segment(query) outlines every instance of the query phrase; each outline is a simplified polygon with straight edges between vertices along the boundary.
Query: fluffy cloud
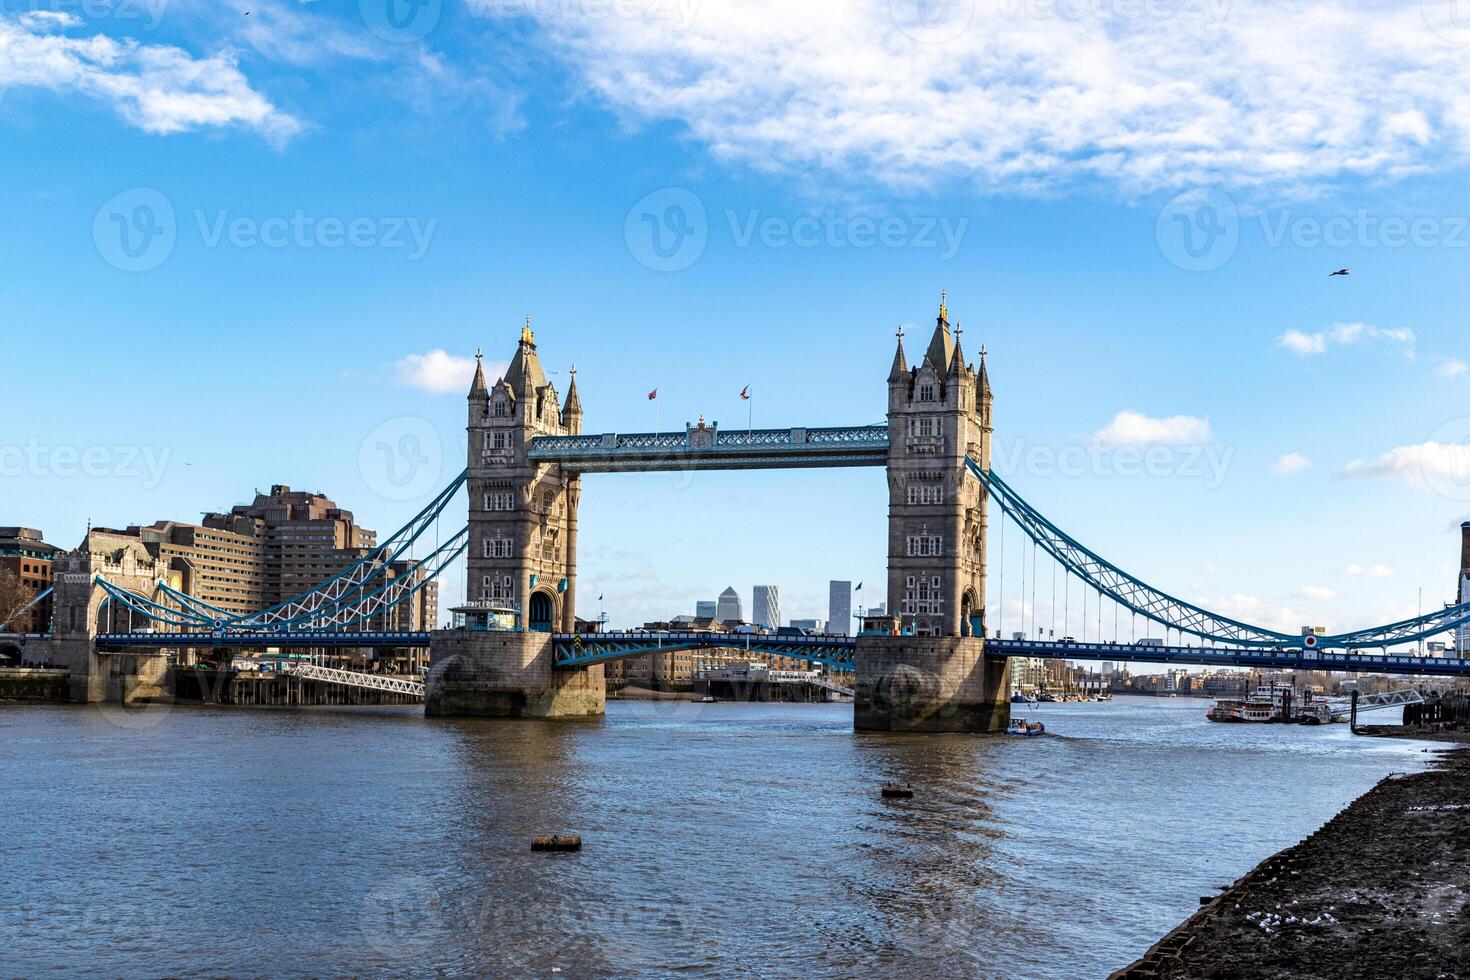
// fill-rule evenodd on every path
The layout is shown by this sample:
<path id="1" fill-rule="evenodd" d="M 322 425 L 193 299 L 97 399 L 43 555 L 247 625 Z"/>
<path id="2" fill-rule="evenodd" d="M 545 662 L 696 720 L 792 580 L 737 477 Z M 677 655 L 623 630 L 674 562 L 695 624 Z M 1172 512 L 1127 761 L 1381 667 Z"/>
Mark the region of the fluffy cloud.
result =
<path id="1" fill-rule="evenodd" d="M 1340 474 L 1345 477 L 1397 477 L 1417 486 L 1425 487 L 1470 485 L 1470 444 L 1429 441 L 1421 444 L 1398 447 L 1384 453 L 1374 460 L 1356 460 L 1348 464 Z"/>
<path id="2" fill-rule="evenodd" d="M 1356 577 L 1387 578 L 1393 574 L 1392 569 L 1387 566 L 1380 564 L 1369 566 L 1364 566 L 1356 564 L 1350 564 L 1345 570 L 1349 576 Z"/>
<path id="3" fill-rule="evenodd" d="M 1431 23 L 1441 1 L 1326 6 L 1306 0 L 1208 0 L 1198 3 L 1088 3 L 1077 0 L 818 0 L 667 0 L 619 5 L 470 1 L 480 15 L 532 17 L 593 94 L 635 122 L 679 121 L 717 156 L 771 171 L 824 172 L 906 188 L 955 177 L 991 189 L 1047 189 L 1082 180 L 1101 180 L 1133 191 L 1202 185 L 1300 187 L 1356 176 L 1390 177 L 1460 166 L 1470 157 L 1470 57 Z"/>
<path id="4" fill-rule="evenodd" d="M 1337 595 L 1335 591 L 1328 588 L 1316 586 L 1305 586 L 1296 593 L 1297 597 L 1314 601 L 1331 601 L 1336 599 Z"/>
<path id="5" fill-rule="evenodd" d="M 230 55 L 222 54 L 198 59 L 178 47 L 111 38 L 100 33 L 78 38 L 58 32 L 75 28 L 81 23 L 73 15 L 42 11 L 26 13 L 13 18 L 0 14 L 0 87 L 40 87 L 63 93 L 77 93 L 111 105 L 128 123 L 150 133 L 169 134 L 204 128 L 239 126 L 251 129 L 276 142 L 284 141 L 299 131 L 300 123 L 253 89 Z"/>
<path id="6" fill-rule="evenodd" d="M 1153 418 L 1132 410 L 1125 410 L 1117 414 L 1107 427 L 1094 434 L 1093 441 L 1109 446 L 1168 445 L 1201 445 L 1209 442 L 1212 436 L 1210 420 L 1182 415 L 1165 418 Z"/>
<path id="7" fill-rule="evenodd" d="M 1338 323 L 1323 331 L 1309 333 L 1294 329 L 1287 330 L 1278 340 L 1278 345 L 1301 356 L 1308 356 L 1325 353 L 1330 345 L 1344 346 L 1355 344 L 1364 339 L 1385 341 L 1403 346 L 1411 357 L 1416 337 L 1412 330 L 1405 328 L 1380 328 L 1360 323 Z"/>
<path id="8" fill-rule="evenodd" d="M 476 362 L 471 358 L 452 355 L 442 349 L 435 349 L 423 354 L 410 354 L 395 364 L 398 384 L 420 389 L 435 394 L 467 393 L 473 377 Z M 491 380 L 503 373 L 503 368 L 498 370 L 494 366 L 486 364 L 486 377 Z"/>
<path id="9" fill-rule="evenodd" d="M 1436 374 L 1442 378 L 1451 379 L 1464 375 L 1470 368 L 1465 361 L 1455 358 L 1450 358 L 1443 361 L 1436 370 Z"/>
<path id="10" fill-rule="evenodd" d="M 1308 469 L 1311 465 L 1311 460 L 1302 454 L 1295 452 L 1290 452 L 1278 458 L 1271 468 L 1277 475 L 1291 475 Z"/>

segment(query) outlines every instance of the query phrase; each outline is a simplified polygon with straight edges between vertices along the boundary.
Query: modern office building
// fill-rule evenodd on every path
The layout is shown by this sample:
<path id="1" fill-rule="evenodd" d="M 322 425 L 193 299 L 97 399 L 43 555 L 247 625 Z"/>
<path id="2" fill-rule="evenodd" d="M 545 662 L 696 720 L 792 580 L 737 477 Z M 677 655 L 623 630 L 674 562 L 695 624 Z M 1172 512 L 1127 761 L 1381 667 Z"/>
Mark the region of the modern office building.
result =
<path id="1" fill-rule="evenodd" d="M 731 622 L 744 622 L 744 617 L 742 603 L 738 593 L 732 586 L 722 592 L 717 602 L 716 618 L 720 623 Z"/>
<path id="2" fill-rule="evenodd" d="M 778 628 L 782 622 L 778 587 L 773 585 L 755 585 L 753 591 L 753 600 L 752 623 L 770 630 Z"/>
<path id="3" fill-rule="evenodd" d="M 29 527 L 0 527 L 0 572 L 8 571 L 16 580 L 20 592 L 15 598 L 15 606 L 26 605 L 52 584 L 52 557 L 59 549 L 45 542 L 41 531 Z M 40 601 L 9 623 L 0 623 L 0 633 L 9 631 L 33 633 L 47 632 L 53 612 L 50 597 Z M 0 596 L 0 602 L 5 602 L 8 597 Z"/>
<path id="4" fill-rule="evenodd" d="M 826 633 L 826 621 L 819 619 L 792 619 L 789 624 L 792 628 L 804 630 L 814 633 Z"/>
<path id="5" fill-rule="evenodd" d="M 696 608 L 695 615 L 696 619 L 713 619 L 717 617 L 718 611 L 718 603 L 714 600 L 702 600 L 696 602 Z"/>
<path id="6" fill-rule="evenodd" d="M 853 589 L 852 582 L 843 580 L 830 580 L 829 585 L 829 606 L 827 623 L 829 633 L 845 636 L 852 634 L 852 610 L 851 606 Z"/>

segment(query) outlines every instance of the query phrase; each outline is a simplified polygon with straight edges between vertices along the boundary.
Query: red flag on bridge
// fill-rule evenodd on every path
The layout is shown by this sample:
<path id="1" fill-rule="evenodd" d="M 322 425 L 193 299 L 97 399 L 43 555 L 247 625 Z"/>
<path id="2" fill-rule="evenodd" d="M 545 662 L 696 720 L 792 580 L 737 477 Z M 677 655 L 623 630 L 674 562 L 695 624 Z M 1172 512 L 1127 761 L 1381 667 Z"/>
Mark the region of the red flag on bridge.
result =
<path id="1" fill-rule="evenodd" d="M 749 392 L 749 384 L 741 390 L 740 396 L 742 400 L 749 400 L 750 397 Z"/>
<path id="2" fill-rule="evenodd" d="M 647 396 L 649 400 L 656 400 L 658 392 L 656 388 L 649 392 Z"/>

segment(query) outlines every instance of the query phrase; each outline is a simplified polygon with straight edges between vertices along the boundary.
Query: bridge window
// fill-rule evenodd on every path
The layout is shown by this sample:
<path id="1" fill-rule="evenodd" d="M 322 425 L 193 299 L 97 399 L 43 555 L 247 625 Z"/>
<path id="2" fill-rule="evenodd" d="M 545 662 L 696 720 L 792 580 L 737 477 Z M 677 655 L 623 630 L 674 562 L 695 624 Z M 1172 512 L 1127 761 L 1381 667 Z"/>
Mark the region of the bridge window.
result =
<path id="1" fill-rule="evenodd" d="M 515 509 L 513 492 L 490 492 L 484 494 L 484 511 L 510 511 Z"/>
<path id="2" fill-rule="evenodd" d="M 912 505 L 935 505 L 944 503 L 944 491 L 942 486 L 934 485 L 913 485 L 908 488 L 908 503 Z"/>
<path id="3" fill-rule="evenodd" d="M 902 610 L 905 615 L 937 615 L 941 613 L 942 601 L 942 579 L 936 576 L 929 579 L 909 577 L 902 602 Z"/>
<path id="4" fill-rule="evenodd" d="M 932 416 L 923 416 L 910 419 L 909 434 L 912 436 L 929 437 L 938 436 L 938 419 Z"/>
<path id="5" fill-rule="evenodd" d="M 507 402 L 503 398 L 498 398 L 493 405 L 493 414 L 497 417 L 507 417 L 509 414 Z"/>
<path id="6" fill-rule="evenodd" d="M 501 431 L 497 431 L 492 434 L 492 444 L 494 449 L 504 449 L 508 448 L 509 438 L 508 433 Z"/>
<path id="7" fill-rule="evenodd" d="M 935 398 L 935 386 L 931 383 L 927 383 L 919 385 L 919 401 L 933 401 Z"/>
<path id="8" fill-rule="evenodd" d="M 511 539 L 502 538 L 498 536 L 492 539 L 487 539 L 483 542 L 484 548 L 484 558 L 508 558 L 512 556 Z"/>
<path id="9" fill-rule="evenodd" d="M 941 556 L 943 552 L 943 538 L 939 535 L 918 534 L 920 535 L 907 535 L 907 555 L 913 557 Z"/>
<path id="10" fill-rule="evenodd" d="M 514 598 L 513 579 L 509 576 L 484 576 L 482 598 L 493 600 L 510 600 Z"/>

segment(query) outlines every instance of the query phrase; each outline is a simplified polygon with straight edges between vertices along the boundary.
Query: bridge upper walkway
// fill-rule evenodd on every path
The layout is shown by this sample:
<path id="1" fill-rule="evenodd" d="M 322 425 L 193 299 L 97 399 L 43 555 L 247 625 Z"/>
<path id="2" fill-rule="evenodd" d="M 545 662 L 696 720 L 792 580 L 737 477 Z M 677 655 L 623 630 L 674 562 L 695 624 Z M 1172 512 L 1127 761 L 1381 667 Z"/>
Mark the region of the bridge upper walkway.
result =
<path id="1" fill-rule="evenodd" d="M 624 434 L 614 433 L 571 436 L 544 436 L 533 439 L 527 458 L 534 461 L 560 464 L 564 469 L 581 472 L 631 472 L 861 466 L 885 466 L 889 444 L 887 425 L 721 431 L 717 425 L 688 428 L 685 432 Z"/>

